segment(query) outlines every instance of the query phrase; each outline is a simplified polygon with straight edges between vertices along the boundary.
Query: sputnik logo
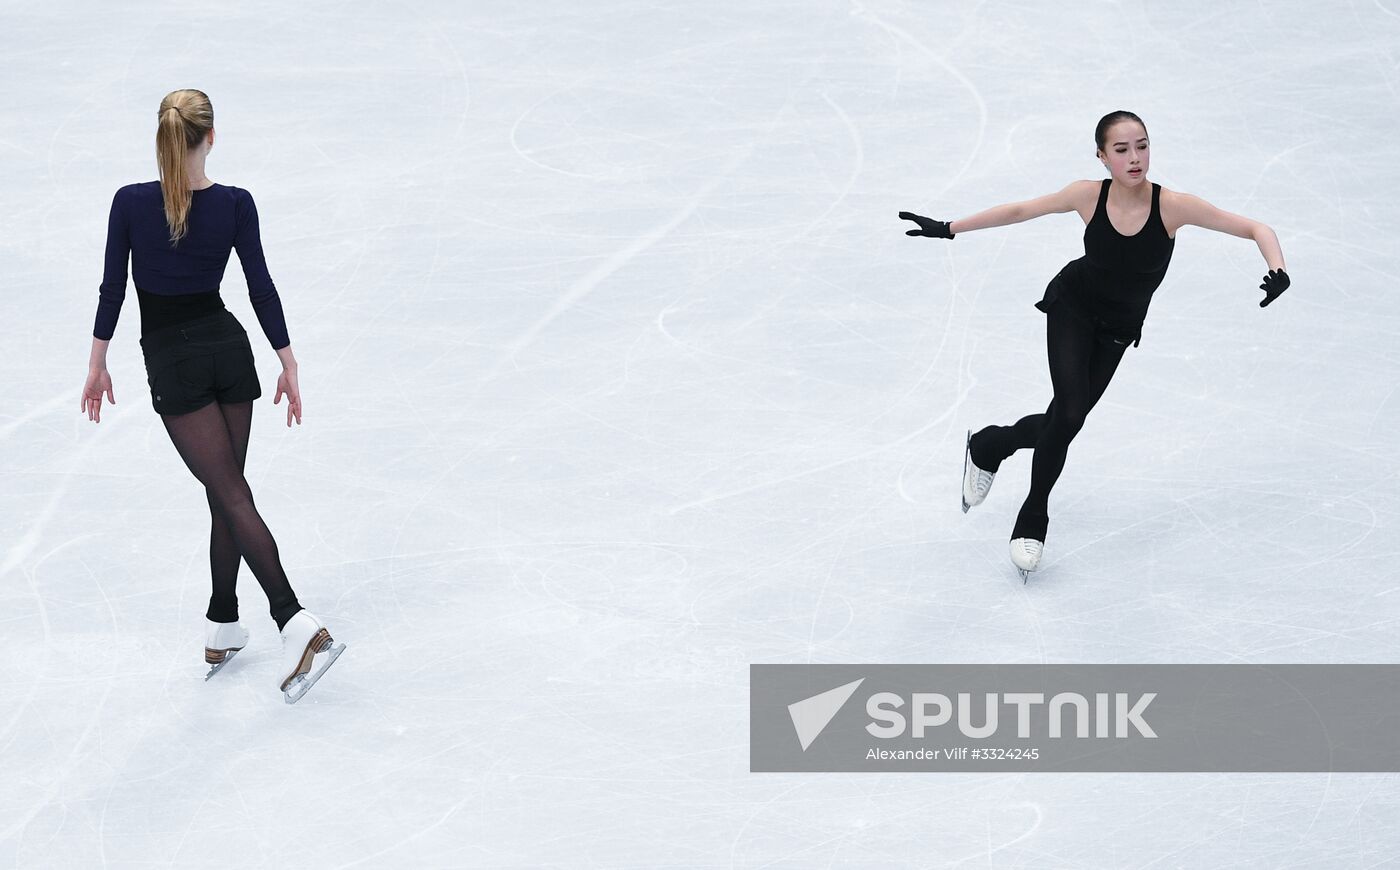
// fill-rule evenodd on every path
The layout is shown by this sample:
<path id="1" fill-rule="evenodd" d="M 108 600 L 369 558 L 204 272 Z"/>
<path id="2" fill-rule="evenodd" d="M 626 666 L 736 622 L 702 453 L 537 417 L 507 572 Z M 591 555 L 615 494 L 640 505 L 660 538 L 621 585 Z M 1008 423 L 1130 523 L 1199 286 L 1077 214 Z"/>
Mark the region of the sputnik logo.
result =
<path id="1" fill-rule="evenodd" d="M 788 710 L 794 727 L 804 752 L 815 740 L 865 679 L 857 680 L 789 705 Z"/>

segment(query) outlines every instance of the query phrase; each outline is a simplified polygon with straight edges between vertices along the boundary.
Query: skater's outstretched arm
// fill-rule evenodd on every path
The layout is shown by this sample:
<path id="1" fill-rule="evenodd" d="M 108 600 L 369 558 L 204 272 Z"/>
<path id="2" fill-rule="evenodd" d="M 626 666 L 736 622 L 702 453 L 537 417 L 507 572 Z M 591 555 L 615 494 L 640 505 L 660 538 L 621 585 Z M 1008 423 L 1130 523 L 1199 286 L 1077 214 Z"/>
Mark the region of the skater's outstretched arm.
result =
<path id="1" fill-rule="evenodd" d="M 1265 297 L 1260 303 L 1261 307 L 1266 306 L 1289 287 L 1290 283 L 1280 245 L 1276 235 L 1270 227 L 1258 221 L 1222 210 L 1197 196 L 1163 190 L 1163 208 L 1171 214 L 1173 223 L 1179 226 L 1192 225 L 1255 241 L 1267 265 L 1268 272 L 1259 288 L 1265 290 Z"/>
<path id="2" fill-rule="evenodd" d="M 1034 199 L 995 206 L 968 217 L 948 223 L 928 219 L 909 212 L 900 212 L 898 217 L 919 223 L 920 229 L 907 231 L 906 235 L 951 238 L 957 233 L 1008 225 L 1022 222 L 1053 213 L 1064 213 L 1076 210 L 1085 197 L 1094 197 L 1098 182 L 1086 181 L 1075 181 L 1061 190 Z"/>

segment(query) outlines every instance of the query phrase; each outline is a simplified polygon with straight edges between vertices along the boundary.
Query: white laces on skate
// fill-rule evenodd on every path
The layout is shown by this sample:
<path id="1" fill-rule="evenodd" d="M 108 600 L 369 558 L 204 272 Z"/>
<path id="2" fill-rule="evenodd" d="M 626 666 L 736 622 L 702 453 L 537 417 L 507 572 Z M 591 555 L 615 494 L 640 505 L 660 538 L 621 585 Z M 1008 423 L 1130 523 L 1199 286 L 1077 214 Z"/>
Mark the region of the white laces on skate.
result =
<path id="1" fill-rule="evenodd" d="M 994 479 L 995 473 L 982 470 L 974 466 L 974 476 L 972 482 L 972 489 L 979 501 L 985 498 L 988 493 Z"/>

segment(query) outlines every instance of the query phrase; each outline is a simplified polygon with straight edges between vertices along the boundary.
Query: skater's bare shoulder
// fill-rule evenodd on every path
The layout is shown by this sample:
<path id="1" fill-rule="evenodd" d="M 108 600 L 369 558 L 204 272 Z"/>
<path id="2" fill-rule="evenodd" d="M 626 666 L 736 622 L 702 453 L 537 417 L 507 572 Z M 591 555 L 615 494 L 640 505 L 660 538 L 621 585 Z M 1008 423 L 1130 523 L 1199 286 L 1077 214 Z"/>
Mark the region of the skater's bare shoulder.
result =
<path id="1" fill-rule="evenodd" d="M 1096 205 L 1099 183 L 1091 180 L 1078 180 L 1070 183 L 1060 190 L 1024 202 L 1019 205 L 1024 211 L 1024 219 L 1029 220 L 1049 214 L 1067 213 L 1073 211 L 1079 212 L 1087 221 Z"/>
<path id="2" fill-rule="evenodd" d="M 1197 226 L 1243 238 L 1254 238 L 1256 229 L 1260 226 L 1258 221 L 1220 209 L 1198 196 L 1170 190 L 1163 187 L 1160 194 L 1160 208 L 1163 224 L 1168 234 L 1174 237 L 1181 226 Z"/>

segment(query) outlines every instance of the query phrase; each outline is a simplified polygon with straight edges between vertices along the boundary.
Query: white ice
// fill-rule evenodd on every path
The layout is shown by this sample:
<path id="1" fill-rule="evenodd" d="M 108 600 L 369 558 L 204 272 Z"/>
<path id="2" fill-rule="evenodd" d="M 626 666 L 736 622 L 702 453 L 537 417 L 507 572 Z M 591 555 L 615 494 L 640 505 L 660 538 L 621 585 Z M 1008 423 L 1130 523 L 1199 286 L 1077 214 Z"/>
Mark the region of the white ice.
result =
<path id="1" fill-rule="evenodd" d="M 0 865 L 19 867 L 1374 867 L 1400 864 L 1400 783 L 1386 774 L 775 775 L 748 772 L 748 664 L 819 662 L 1396 662 L 1399 562 L 1400 6 L 1395 0 L 1261 4 L 773 2 L 139 4 L 7 1 L 0 24 L 0 324 Z M 252 190 L 300 369 L 305 422 L 289 429 L 272 393 L 279 362 L 257 326 L 235 261 L 222 296 L 251 333 L 263 381 L 246 474 L 299 595 L 350 648 L 304 702 L 288 708 L 275 687 L 276 631 L 246 565 L 239 589 L 253 644 L 208 684 L 199 637 L 208 588 L 208 505 L 150 406 L 131 290 L 108 356 L 117 401 L 95 426 L 79 411 L 112 191 L 153 178 L 157 102 L 176 87 L 199 87 L 213 98 L 218 132 L 209 177 Z M 1075 214 L 937 240 L 906 238 L 900 209 L 950 220 L 1102 175 L 1091 141 L 1097 117 L 1119 107 L 1141 114 L 1153 139 L 1151 179 L 1274 227 L 1295 285 L 1268 310 L 1257 307 L 1265 264 L 1253 242 L 1187 227 L 1143 333 L 1080 437 L 1054 495 L 1045 567 L 1024 587 L 1007 560 L 1007 536 L 1027 483 L 1029 455 L 1009 460 L 986 503 L 964 517 L 958 505 L 964 430 L 1042 410 L 1050 395 L 1038 296 L 1061 264 L 1083 253 Z"/>

